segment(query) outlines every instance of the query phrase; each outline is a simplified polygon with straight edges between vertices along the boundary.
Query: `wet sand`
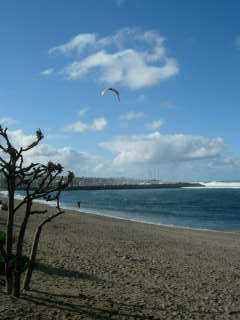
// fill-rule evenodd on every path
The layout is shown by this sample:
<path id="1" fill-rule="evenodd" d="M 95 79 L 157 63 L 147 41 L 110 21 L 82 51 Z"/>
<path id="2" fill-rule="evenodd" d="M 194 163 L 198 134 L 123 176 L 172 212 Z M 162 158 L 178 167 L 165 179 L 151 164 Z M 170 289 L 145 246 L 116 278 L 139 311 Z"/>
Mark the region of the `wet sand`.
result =
<path id="1" fill-rule="evenodd" d="M 33 274 L 31 285 L 31 291 L 24 292 L 21 299 L 17 300 L 8 297 L 4 292 L 4 288 L 0 286 L 0 319 L 184 319 L 188 320 L 197 319 L 240 319 L 240 233 L 217 232 L 170 228 L 69 211 L 66 213 L 45 226 L 42 233 L 37 261 L 38 265 Z M 42 218 L 41 216 L 33 216 L 30 222 L 25 244 L 26 252 L 29 251 L 35 228 Z M 6 214 L 0 212 L 0 229 L 4 228 Z M 16 231 L 22 218 L 22 213 L 18 213 L 16 217 Z M 44 206 L 38 203 L 37 207 Z"/>

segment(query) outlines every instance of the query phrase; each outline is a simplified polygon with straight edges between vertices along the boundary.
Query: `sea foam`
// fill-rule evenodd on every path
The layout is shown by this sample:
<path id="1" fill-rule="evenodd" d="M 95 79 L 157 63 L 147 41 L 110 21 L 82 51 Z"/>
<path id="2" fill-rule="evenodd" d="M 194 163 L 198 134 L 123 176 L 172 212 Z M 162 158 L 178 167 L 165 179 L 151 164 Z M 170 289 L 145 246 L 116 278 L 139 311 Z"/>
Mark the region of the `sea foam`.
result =
<path id="1" fill-rule="evenodd" d="M 217 181 L 213 181 L 211 182 L 201 182 L 205 187 L 206 188 L 232 188 L 237 189 L 235 188 L 240 188 L 240 182 L 225 182 Z"/>

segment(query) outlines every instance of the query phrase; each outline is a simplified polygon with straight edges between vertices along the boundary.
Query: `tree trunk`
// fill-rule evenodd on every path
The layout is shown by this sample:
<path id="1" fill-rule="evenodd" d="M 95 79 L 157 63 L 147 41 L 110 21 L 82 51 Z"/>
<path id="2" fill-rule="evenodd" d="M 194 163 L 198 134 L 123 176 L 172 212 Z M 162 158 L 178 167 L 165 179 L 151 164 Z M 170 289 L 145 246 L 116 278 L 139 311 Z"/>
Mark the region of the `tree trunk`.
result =
<path id="1" fill-rule="evenodd" d="M 32 246 L 30 258 L 27 271 L 24 280 L 24 285 L 23 285 L 25 290 L 29 290 L 30 286 L 30 283 L 33 270 L 37 254 L 38 244 L 39 244 L 40 236 L 43 225 L 44 224 L 40 224 L 35 234 L 33 244 Z"/>
<path id="2" fill-rule="evenodd" d="M 31 204 L 32 204 L 31 200 L 28 200 L 26 208 L 25 216 L 20 228 L 20 231 L 18 237 L 17 247 L 16 254 L 16 263 L 14 275 L 14 290 L 13 294 L 15 297 L 19 297 L 20 295 L 21 281 L 21 271 L 22 255 L 22 251 L 24 238 L 27 225 L 31 212 Z"/>
<path id="3" fill-rule="evenodd" d="M 11 259 L 8 259 L 7 257 L 5 268 L 6 278 L 7 290 L 7 294 L 10 295 L 12 294 L 13 282 L 13 277 L 12 270 L 13 270 L 12 268 Z"/>
<path id="4" fill-rule="evenodd" d="M 30 283 L 32 274 L 36 258 L 37 254 L 38 246 L 42 229 L 45 224 L 52 221 L 54 219 L 61 214 L 65 213 L 63 212 L 65 211 L 61 211 L 59 207 L 59 199 L 58 202 L 58 207 L 57 207 L 59 211 L 53 215 L 49 217 L 46 218 L 38 227 L 35 234 L 31 252 L 30 258 L 27 271 L 25 276 L 24 283 L 24 288 L 25 290 L 29 290 L 30 286 L 29 287 Z"/>
<path id="5" fill-rule="evenodd" d="M 13 180 L 11 178 L 8 185 L 8 210 L 9 210 L 8 214 L 7 229 L 6 250 L 7 257 L 6 262 L 5 268 L 7 284 L 7 292 L 9 295 L 12 294 L 13 284 L 13 274 L 12 255 L 13 235 L 14 214 L 14 192 L 15 192 Z"/>

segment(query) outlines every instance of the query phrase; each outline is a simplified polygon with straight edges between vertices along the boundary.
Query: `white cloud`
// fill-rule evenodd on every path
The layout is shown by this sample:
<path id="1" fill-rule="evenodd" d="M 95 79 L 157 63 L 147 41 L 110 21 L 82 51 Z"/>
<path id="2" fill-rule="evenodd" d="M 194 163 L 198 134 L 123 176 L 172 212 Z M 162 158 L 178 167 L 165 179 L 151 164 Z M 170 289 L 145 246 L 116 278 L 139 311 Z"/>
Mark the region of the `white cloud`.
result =
<path id="1" fill-rule="evenodd" d="M 18 121 L 12 118 L 8 117 L 4 117 L 0 118 L 0 125 L 12 125 L 17 123 Z"/>
<path id="2" fill-rule="evenodd" d="M 129 112 L 120 116 L 121 121 L 122 120 L 129 121 L 138 119 L 144 117 L 144 113 L 142 112 L 129 111 Z"/>
<path id="3" fill-rule="evenodd" d="M 200 136 L 195 136 L 180 134 L 168 135 L 164 135 L 158 132 L 155 132 L 147 135 L 129 136 L 118 137 L 108 142 L 101 143 L 100 145 L 114 153 L 114 164 L 119 166 L 124 165 L 142 163 L 148 164 L 151 163 L 159 163 L 180 162 L 194 160 L 198 160 L 218 157 L 224 149 L 224 143 L 222 138 L 211 139 Z"/>
<path id="4" fill-rule="evenodd" d="M 74 149 L 70 147 L 56 148 L 50 146 L 46 144 L 43 144 L 38 147 L 32 150 L 28 153 L 27 158 L 31 162 L 36 162 L 38 161 L 42 163 L 47 163 L 49 160 L 60 163 L 64 166 L 66 170 L 72 170 L 78 175 L 85 175 L 92 174 L 98 170 L 99 165 L 105 163 L 100 157 L 94 156 L 86 152 L 81 152 Z"/>
<path id="5" fill-rule="evenodd" d="M 91 45 L 94 45 L 96 41 L 96 36 L 95 34 L 85 33 L 84 34 L 80 34 L 71 39 L 70 41 L 62 45 L 54 47 L 49 50 L 49 54 L 56 53 L 67 53 L 76 50 L 78 54 L 81 54 L 84 49 Z"/>
<path id="6" fill-rule="evenodd" d="M 47 76 L 52 74 L 54 72 L 54 68 L 48 68 L 50 69 L 46 69 L 41 72 L 41 75 Z"/>
<path id="7" fill-rule="evenodd" d="M 109 84 L 119 84 L 127 86 L 133 90 L 154 85 L 175 75 L 178 71 L 178 67 L 176 61 L 173 59 L 165 59 L 164 63 L 161 67 L 147 64 L 143 55 L 132 49 L 128 49 L 116 53 L 110 54 L 104 51 L 100 51 L 91 55 L 79 62 L 73 62 L 72 64 L 65 68 L 65 73 L 68 79 L 75 80 L 80 79 L 89 73 L 93 68 L 99 68 L 100 73 L 99 80 L 102 82 Z"/>
<path id="8" fill-rule="evenodd" d="M 77 122 L 71 124 L 65 127 L 65 131 L 79 132 L 82 133 L 88 130 L 89 128 L 89 126 L 81 121 L 77 121 Z"/>
<path id="9" fill-rule="evenodd" d="M 84 109 L 80 109 L 78 113 L 79 117 L 81 117 L 85 115 L 89 110 L 89 108 L 82 108 Z"/>
<path id="10" fill-rule="evenodd" d="M 65 170 L 72 170 L 78 175 L 90 175 L 94 174 L 99 175 L 102 169 L 105 165 L 106 161 L 99 157 L 85 152 L 81 152 L 72 148 L 67 146 L 60 148 L 56 148 L 44 143 L 40 143 L 38 146 L 30 150 L 25 153 L 24 161 L 25 165 L 27 165 L 32 162 L 39 162 L 44 164 L 50 161 L 58 162 L 62 164 L 65 168 Z M 21 130 L 14 130 L 12 131 L 8 131 L 9 137 L 14 146 L 18 148 L 27 146 L 35 140 L 35 136 L 30 134 L 26 134 Z"/>
<path id="11" fill-rule="evenodd" d="M 138 29 L 125 28 L 111 36 L 100 38 L 95 34 L 80 34 L 65 44 L 50 49 L 50 53 L 57 51 L 64 54 L 69 53 L 86 54 L 80 59 L 75 60 L 64 68 L 63 72 L 68 80 L 75 80 L 80 79 L 96 71 L 98 80 L 107 84 L 118 84 L 129 87 L 130 89 L 134 90 L 155 85 L 174 76 L 178 73 L 179 69 L 177 61 L 173 58 L 168 56 L 163 37 L 158 32 L 152 31 L 148 31 L 144 32 Z"/>
<path id="12" fill-rule="evenodd" d="M 162 127 L 163 123 L 163 121 L 161 120 L 157 120 L 153 121 L 151 123 L 147 123 L 146 126 L 147 129 L 152 130 L 158 130 Z"/>
<path id="13" fill-rule="evenodd" d="M 28 135 L 24 134 L 24 132 L 20 129 L 16 129 L 18 130 L 9 130 L 8 132 L 9 138 L 13 141 L 16 146 L 17 147 L 21 147 L 19 146 L 25 147 L 29 145 L 34 141 L 35 137 L 34 135 Z"/>
<path id="14" fill-rule="evenodd" d="M 239 178 L 240 158 L 228 157 L 224 156 L 224 143 L 221 138 L 211 139 L 203 137 L 182 135 L 163 135 L 157 132 L 151 134 L 145 135 L 118 137 L 109 142 L 101 143 L 102 147 L 109 149 L 115 156 L 113 161 L 104 159 L 101 157 L 77 150 L 67 146 L 57 148 L 44 143 L 44 141 L 38 146 L 30 151 L 26 152 L 25 163 L 26 165 L 32 162 L 37 162 L 46 163 L 49 161 L 60 162 L 65 168 L 65 170 L 73 170 L 77 176 L 124 176 L 147 177 L 157 175 L 164 180 L 176 180 L 235 179 Z M 9 131 L 9 136 L 17 147 L 26 146 L 34 140 L 34 135 L 25 134 L 22 130 Z"/>
<path id="15" fill-rule="evenodd" d="M 235 158 L 227 156 L 225 157 L 214 159 L 210 162 L 209 162 L 208 166 L 212 168 L 225 168 L 223 167 L 238 168 L 239 170 L 240 166 L 240 158 Z"/>
<path id="16" fill-rule="evenodd" d="M 107 120 L 103 117 L 98 118 L 94 119 L 92 125 L 91 123 L 90 127 L 92 130 L 101 131 L 105 129 L 107 125 Z"/>
<path id="17" fill-rule="evenodd" d="M 82 133 L 88 131 L 100 131 L 104 130 L 107 126 L 107 121 L 104 117 L 100 117 L 98 118 L 94 118 L 92 122 L 88 124 L 81 121 L 76 121 L 76 122 L 65 127 L 65 131 Z"/>

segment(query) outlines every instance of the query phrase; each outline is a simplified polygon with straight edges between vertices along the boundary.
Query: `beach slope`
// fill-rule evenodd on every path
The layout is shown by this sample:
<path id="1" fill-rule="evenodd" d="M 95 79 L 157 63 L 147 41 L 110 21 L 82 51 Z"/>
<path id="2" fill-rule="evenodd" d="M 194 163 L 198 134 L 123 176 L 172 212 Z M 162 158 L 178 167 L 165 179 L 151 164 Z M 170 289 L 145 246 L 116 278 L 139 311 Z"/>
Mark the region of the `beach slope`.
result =
<path id="1" fill-rule="evenodd" d="M 34 271 L 31 286 L 31 291 L 25 292 L 20 300 L 15 300 L 4 294 L 4 288 L 0 286 L 0 319 L 188 319 L 240 319 L 240 234 L 170 228 L 116 219 L 70 211 L 44 227 L 39 248 L 37 269 Z M 30 249 L 31 241 L 37 224 L 42 218 L 38 216 L 31 219 L 26 242 L 26 252 Z M 0 228 L 3 229 L 6 217 L 1 212 L 0 217 Z M 22 218 L 21 212 L 16 217 L 16 231 Z M 35 206 L 44 206 L 39 204 Z"/>

